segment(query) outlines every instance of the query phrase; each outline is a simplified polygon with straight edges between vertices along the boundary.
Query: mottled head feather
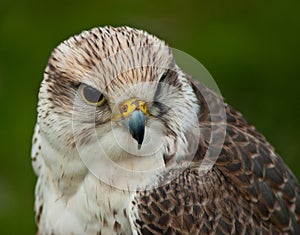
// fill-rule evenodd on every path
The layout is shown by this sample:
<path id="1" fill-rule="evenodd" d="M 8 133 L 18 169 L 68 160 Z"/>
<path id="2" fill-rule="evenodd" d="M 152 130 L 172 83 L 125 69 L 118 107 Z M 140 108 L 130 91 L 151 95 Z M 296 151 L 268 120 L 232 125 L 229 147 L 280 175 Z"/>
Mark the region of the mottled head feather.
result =
<path id="1" fill-rule="evenodd" d="M 137 72 L 136 69 L 147 67 L 165 68 L 174 67 L 172 57 L 170 50 L 164 42 L 153 36 L 141 30 L 138 30 L 127 27 L 114 28 L 112 27 L 105 27 L 103 28 L 96 28 L 89 31 L 85 31 L 80 34 L 69 39 L 60 44 L 53 52 L 49 60 L 46 70 L 46 77 L 66 77 L 70 79 L 75 83 L 82 82 L 97 87 L 102 90 L 107 89 L 109 83 L 113 80 L 115 84 L 121 83 L 133 83 L 133 78 L 137 81 L 151 81 L 156 77 L 150 76 L 145 76 L 148 71 L 141 71 Z"/>
<path id="2" fill-rule="evenodd" d="M 198 101 L 194 94 L 191 86 L 184 74 L 175 63 L 171 50 L 164 41 L 143 31 L 126 27 L 115 28 L 111 27 L 102 27 L 83 32 L 61 43 L 52 53 L 45 71 L 44 80 L 41 87 L 39 97 L 39 124 L 49 127 L 41 129 L 50 131 L 46 137 L 55 137 L 51 141 L 63 143 L 68 146 L 74 145 L 74 121 L 79 120 L 75 134 L 79 136 L 80 145 L 88 143 L 95 126 L 102 135 L 112 130 L 114 126 L 111 122 L 114 111 L 122 101 L 134 97 L 145 100 L 149 108 L 150 115 L 148 123 L 157 122 L 162 128 L 163 134 L 168 145 L 168 152 L 175 152 L 175 146 L 180 142 L 178 138 L 185 138 L 182 133 L 194 123 L 193 118 L 189 117 L 189 112 L 196 118 L 198 110 Z M 78 97 L 78 89 L 81 84 L 87 84 L 102 92 L 106 98 L 107 103 L 99 108 L 89 107 L 82 102 L 74 102 Z M 163 82 L 169 86 L 158 86 L 158 82 Z"/>

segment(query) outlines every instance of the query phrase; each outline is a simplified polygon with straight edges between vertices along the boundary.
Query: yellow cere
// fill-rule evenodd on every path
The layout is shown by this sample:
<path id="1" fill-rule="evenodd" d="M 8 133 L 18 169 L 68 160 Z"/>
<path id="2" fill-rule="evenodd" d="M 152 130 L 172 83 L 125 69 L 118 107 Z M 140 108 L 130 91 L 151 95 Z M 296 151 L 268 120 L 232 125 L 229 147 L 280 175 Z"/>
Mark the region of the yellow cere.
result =
<path id="1" fill-rule="evenodd" d="M 148 115 L 146 103 L 144 101 L 138 100 L 134 98 L 127 100 L 124 102 L 119 106 L 120 116 L 125 118 L 129 116 L 132 112 L 136 110 L 140 110 L 146 115 Z"/>

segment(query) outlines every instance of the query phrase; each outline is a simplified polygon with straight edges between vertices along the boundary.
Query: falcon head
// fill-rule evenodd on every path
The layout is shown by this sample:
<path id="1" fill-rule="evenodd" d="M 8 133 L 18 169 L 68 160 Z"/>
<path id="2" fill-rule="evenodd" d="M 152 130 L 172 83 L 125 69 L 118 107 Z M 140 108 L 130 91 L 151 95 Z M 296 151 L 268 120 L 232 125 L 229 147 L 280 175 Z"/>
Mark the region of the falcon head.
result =
<path id="1" fill-rule="evenodd" d="M 54 150 L 65 155 L 89 152 L 88 158 L 91 159 L 91 150 L 94 158 L 104 156 L 117 163 L 133 160 L 130 164 L 136 163 L 142 159 L 154 156 L 162 160 L 164 164 L 168 156 L 187 154 L 191 149 L 191 141 L 187 141 L 187 137 L 198 127 L 197 115 L 200 107 L 192 86 L 186 76 L 176 64 L 170 48 L 161 40 L 143 31 L 125 27 L 116 28 L 110 27 L 102 27 L 83 32 L 61 43 L 52 53 L 45 71 L 44 78 L 39 92 L 38 119 L 42 136 Z"/>

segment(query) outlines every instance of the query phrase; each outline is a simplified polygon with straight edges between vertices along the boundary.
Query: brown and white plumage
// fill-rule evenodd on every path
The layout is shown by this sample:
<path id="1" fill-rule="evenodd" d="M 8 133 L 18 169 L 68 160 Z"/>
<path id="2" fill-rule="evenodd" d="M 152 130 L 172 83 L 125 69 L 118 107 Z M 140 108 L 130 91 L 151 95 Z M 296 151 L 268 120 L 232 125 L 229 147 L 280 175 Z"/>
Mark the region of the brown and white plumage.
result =
<path id="1" fill-rule="evenodd" d="M 164 42 L 143 31 L 124 27 L 117 28 L 103 27 L 87 31 L 64 42 L 54 50 L 49 60 L 39 94 L 38 117 L 33 143 L 32 159 L 35 172 L 38 176 L 35 209 L 39 234 L 299 234 L 300 218 L 300 189 L 295 177 L 264 137 L 237 112 L 223 101 L 221 97 L 187 75 L 176 65 L 171 51 Z M 95 89 L 103 98 L 100 105 L 92 105 L 82 98 L 85 89 Z M 123 110 L 124 105 L 131 107 L 133 103 L 135 108 L 131 111 Z M 107 158 L 116 165 L 107 165 Z"/>

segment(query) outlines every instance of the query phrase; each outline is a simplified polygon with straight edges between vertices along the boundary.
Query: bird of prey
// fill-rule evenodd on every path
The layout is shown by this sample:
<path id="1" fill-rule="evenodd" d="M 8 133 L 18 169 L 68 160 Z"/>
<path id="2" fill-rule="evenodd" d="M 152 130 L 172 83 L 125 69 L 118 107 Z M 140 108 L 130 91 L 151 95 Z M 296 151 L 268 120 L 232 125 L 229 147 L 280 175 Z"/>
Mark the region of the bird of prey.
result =
<path id="1" fill-rule="evenodd" d="M 82 33 L 63 42 L 52 52 L 45 71 L 39 94 L 37 122 L 33 139 L 32 158 L 33 167 L 38 177 L 35 194 L 35 209 L 38 234 L 103 234 L 240 234 L 300 234 L 300 189 L 295 176 L 262 135 L 233 108 L 224 102 L 221 96 L 187 74 L 177 65 L 171 50 L 165 42 L 143 31 L 127 27 L 99 27 Z"/>

